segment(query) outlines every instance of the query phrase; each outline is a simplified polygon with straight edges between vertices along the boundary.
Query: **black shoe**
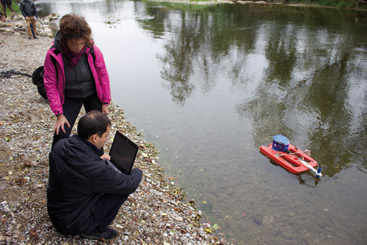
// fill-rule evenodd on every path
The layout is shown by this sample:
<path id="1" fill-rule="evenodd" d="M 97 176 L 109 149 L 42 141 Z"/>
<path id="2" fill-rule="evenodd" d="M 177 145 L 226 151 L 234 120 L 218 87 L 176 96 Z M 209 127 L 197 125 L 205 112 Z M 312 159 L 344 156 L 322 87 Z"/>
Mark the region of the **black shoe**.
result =
<path id="1" fill-rule="evenodd" d="M 33 39 L 38 39 L 38 37 L 34 36 Z"/>
<path id="2" fill-rule="evenodd" d="M 107 230 L 103 232 L 97 232 L 89 234 L 81 234 L 79 235 L 83 238 L 94 240 L 109 240 L 115 238 L 118 234 L 118 232 L 113 229 L 109 228 L 107 228 Z"/>

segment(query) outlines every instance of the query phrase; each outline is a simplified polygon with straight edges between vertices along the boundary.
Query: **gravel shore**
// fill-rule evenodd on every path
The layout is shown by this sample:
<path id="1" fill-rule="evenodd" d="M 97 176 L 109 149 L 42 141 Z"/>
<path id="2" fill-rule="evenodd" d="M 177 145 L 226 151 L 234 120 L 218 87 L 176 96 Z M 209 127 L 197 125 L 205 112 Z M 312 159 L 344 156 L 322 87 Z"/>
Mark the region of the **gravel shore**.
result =
<path id="1" fill-rule="evenodd" d="M 0 50 L 2 58 L 0 62 L 0 81 L 1 85 L 0 96 L 1 103 L 0 108 L 0 205 L 1 227 L 0 244 L 92 244 L 101 242 L 82 239 L 78 236 L 63 236 L 54 229 L 47 215 L 46 200 L 46 191 L 48 179 L 48 155 L 52 139 L 52 128 L 55 122 L 55 117 L 52 113 L 47 103 L 38 93 L 29 76 L 38 66 L 43 65 L 45 55 L 52 42 L 51 38 L 44 37 L 34 40 L 28 40 L 25 34 L 21 35 L 17 33 L 9 34 L 0 33 Z M 165 181 L 164 173 L 159 165 L 159 160 L 156 150 L 152 144 L 144 140 L 143 136 L 131 125 L 124 118 L 123 111 L 112 104 L 109 116 L 112 122 L 111 136 L 117 130 L 121 131 L 141 147 L 137 157 L 136 166 L 143 170 L 144 178 L 138 189 L 121 208 L 118 215 L 111 226 L 119 232 L 118 238 L 105 243 L 114 244 L 203 244 L 221 243 L 212 236 L 206 232 L 200 223 L 201 212 L 194 207 L 194 203 L 186 201 L 180 188 L 170 184 Z M 104 148 L 108 153 L 112 138 Z"/>

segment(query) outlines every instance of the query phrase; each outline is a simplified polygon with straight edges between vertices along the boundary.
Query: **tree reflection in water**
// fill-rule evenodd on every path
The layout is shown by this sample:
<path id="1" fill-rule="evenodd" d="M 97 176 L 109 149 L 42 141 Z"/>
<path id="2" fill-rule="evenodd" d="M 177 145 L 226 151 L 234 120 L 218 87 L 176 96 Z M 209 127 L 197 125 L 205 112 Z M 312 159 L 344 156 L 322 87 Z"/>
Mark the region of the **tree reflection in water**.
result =
<path id="1" fill-rule="evenodd" d="M 149 14 L 158 18 L 144 22 L 144 28 L 160 28 L 154 33 L 171 33 L 172 37 L 166 38 L 165 53 L 159 57 L 163 65 L 161 75 L 164 82 L 163 86 L 170 90 L 173 101 L 182 106 L 198 87 L 206 94 L 218 83 L 218 77 L 225 76 L 231 82 L 234 89 L 255 88 L 253 93 L 244 99 L 244 103 L 236 106 L 237 112 L 244 117 L 252 118 L 254 127 L 253 136 L 257 145 L 265 144 L 264 139 L 275 133 L 281 133 L 309 148 L 313 153 L 315 158 L 324 163 L 325 175 L 332 176 L 349 166 L 350 161 L 356 163 L 362 168 L 366 168 L 367 156 L 364 150 L 367 146 L 366 135 L 366 94 L 357 89 L 361 84 L 361 80 L 367 81 L 367 73 L 359 68 L 366 65 L 367 61 L 362 59 L 356 50 L 360 45 L 366 47 L 354 22 L 352 14 L 343 16 L 345 22 L 339 23 L 334 20 L 340 18 L 338 12 L 319 9 L 278 8 L 272 12 L 267 8 L 250 5 L 242 7 L 228 5 L 207 7 L 194 11 L 184 11 L 170 12 L 157 8 L 148 8 Z M 261 69 L 253 71 L 247 67 L 250 57 L 261 52 L 266 61 L 260 63 Z M 361 99 L 357 105 L 352 102 L 357 95 Z M 254 18 L 260 14 L 263 18 Z"/>

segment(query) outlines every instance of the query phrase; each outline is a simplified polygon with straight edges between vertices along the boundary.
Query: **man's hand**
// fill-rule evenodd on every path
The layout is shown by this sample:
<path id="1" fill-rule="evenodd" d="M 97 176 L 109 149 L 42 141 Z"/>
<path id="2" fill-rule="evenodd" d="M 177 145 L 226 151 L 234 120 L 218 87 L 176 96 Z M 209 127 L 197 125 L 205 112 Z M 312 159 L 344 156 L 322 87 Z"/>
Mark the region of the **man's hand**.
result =
<path id="1" fill-rule="evenodd" d="M 55 135 L 55 131 L 57 136 L 59 133 L 60 127 L 61 129 L 65 134 L 66 132 L 64 128 L 65 123 L 70 129 L 70 125 L 68 121 L 64 115 L 62 114 L 58 115 L 57 118 L 56 123 L 54 127 L 53 132 Z"/>
<path id="2" fill-rule="evenodd" d="M 110 160 L 110 156 L 107 154 L 103 154 L 100 158 L 100 159 L 105 160 Z"/>

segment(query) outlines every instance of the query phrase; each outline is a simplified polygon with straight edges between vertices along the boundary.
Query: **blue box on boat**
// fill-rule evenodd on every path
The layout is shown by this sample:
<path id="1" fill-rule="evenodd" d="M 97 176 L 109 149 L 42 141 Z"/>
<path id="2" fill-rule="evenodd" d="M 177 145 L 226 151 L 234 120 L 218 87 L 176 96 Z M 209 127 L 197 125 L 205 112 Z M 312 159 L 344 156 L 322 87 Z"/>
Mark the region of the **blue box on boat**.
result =
<path id="1" fill-rule="evenodd" d="M 273 137 L 273 141 L 272 148 L 277 151 L 287 152 L 290 142 L 285 136 L 281 135 L 277 135 Z"/>

